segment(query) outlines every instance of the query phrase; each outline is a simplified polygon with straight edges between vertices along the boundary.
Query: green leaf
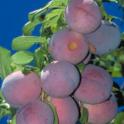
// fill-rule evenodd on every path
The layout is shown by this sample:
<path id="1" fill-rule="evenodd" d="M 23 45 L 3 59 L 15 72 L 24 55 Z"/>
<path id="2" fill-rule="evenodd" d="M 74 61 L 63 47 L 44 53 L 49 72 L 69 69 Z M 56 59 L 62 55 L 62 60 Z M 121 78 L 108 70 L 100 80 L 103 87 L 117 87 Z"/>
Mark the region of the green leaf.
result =
<path id="1" fill-rule="evenodd" d="M 9 122 L 8 124 L 16 124 L 16 114 Z"/>
<path id="2" fill-rule="evenodd" d="M 44 55 L 41 49 L 39 48 L 35 50 L 34 57 L 35 63 L 37 67 L 41 68 L 42 66 L 42 62 L 44 59 Z"/>
<path id="3" fill-rule="evenodd" d="M 76 66 L 80 73 L 82 73 L 85 67 L 85 64 L 81 63 L 77 64 Z"/>
<path id="4" fill-rule="evenodd" d="M 63 11 L 63 9 L 57 9 L 53 10 L 49 13 L 46 15 L 45 20 L 46 21 L 48 21 L 57 16 L 61 15 L 61 14 Z"/>
<path id="5" fill-rule="evenodd" d="M 67 6 L 68 0 L 60 0 L 62 1 L 58 0 L 51 0 L 47 5 L 42 8 L 41 8 L 29 13 L 28 17 L 31 22 L 35 20 L 36 19 L 41 19 L 39 18 L 41 15 L 45 15 L 49 10 L 56 8 L 63 8 L 61 7 L 65 8 L 66 4 Z"/>
<path id="6" fill-rule="evenodd" d="M 36 66 L 40 68 L 41 69 L 49 63 L 49 60 L 50 56 L 48 59 L 48 53 L 44 50 L 40 48 L 39 48 L 35 50 L 34 57 L 35 62 Z"/>
<path id="7" fill-rule="evenodd" d="M 58 115 L 56 109 L 52 103 L 48 103 L 54 114 L 54 124 L 59 124 L 58 117 Z"/>
<path id="8" fill-rule="evenodd" d="M 0 118 L 6 115 L 11 115 L 11 109 L 9 104 L 4 101 L 6 100 L 2 99 L 2 101 L 0 103 Z"/>
<path id="9" fill-rule="evenodd" d="M 120 63 L 115 62 L 112 72 L 112 76 L 115 77 L 122 77 L 121 70 L 122 68 Z"/>
<path id="10" fill-rule="evenodd" d="M 30 21 L 25 24 L 23 28 L 23 33 L 25 36 L 29 36 L 33 34 L 32 33 L 36 26 L 41 23 L 39 20 L 36 20 L 32 22 Z"/>
<path id="11" fill-rule="evenodd" d="M 35 44 L 41 43 L 41 37 L 39 36 L 19 36 L 21 37 L 17 37 L 13 40 L 12 44 L 12 48 L 15 50 L 24 50 L 28 49 L 34 45 Z"/>
<path id="12" fill-rule="evenodd" d="M 66 7 L 68 3 L 69 0 L 60 0 L 62 1 L 58 0 L 52 0 L 51 5 L 50 3 L 49 8 L 62 7 Z"/>
<path id="13" fill-rule="evenodd" d="M 117 4 L 118 0 L 105 0 L 105 2 L 116 2 Z M 100 1 L 102 4 L 102 0 L 97 0 L 95 1 Z M 103 2 L 104 2 L 104 1 L 103 0 Z"/>
<path id="14" fill-rule="evenodd" d="M 120 112 L 122 113 L 118 113 L 114 121 L 114 124 L 124 124 L 124 112 Z"/>
<path id="15" fill-rule="evenodd" d="M 0 111 L 0 118 L 1 118 L 6 115 L 11 115 L 11 113 L 10 109 L 2 108 L 1 106 Z"/>
<path id="16" fill-rule="evenodd" d="M 0 92 L 0 103 L 2 103 L 4 99 L 3 95 L 2 94 L 1 89 Z"/>
<path id="17" fill-rule="evenodd" d="M 24 65 L 18 65 L 14 63 L 11 64 L 13 71 L 13 72 L 17 71 L 21 71 L 24 70 Z"/>
<path id="18" fill-rule="evenodd" d="M 51 0 L 47 5 L 42 8 L 38 9 L 33 11 L 28 14 L 28 18 L 32 23 L 35 19 L 39 19 L 39 17 L 48 11 L 48 9 L 49 5 L 53 2 Z"/>
<path id="19" fill-rule="evenodd" d="M 31 62 L 32 62 L 33 58 L 33 54 L 29 52 L 25 51 L 20 51 L 16 53 L 11 57 L 13 62 L 16 64 L 18 64 L 22 65 L 27 64 Z"/>
<path id="20" fill-rule="evenodd" d="M 3 79 L 9 74 L 12 72 L 11 65 L 10 66 L 11 62 L 11 52 L 8 50 L 2 47 L 0 47 L 0 77 Z"/>
<path id="21" fill-rule="evenodd" d="M 87 124 L 88 120 L 88 110 L 84 107 L 81 108 L 81 112 L 80 123 L 83 124 Z"/>
<path id="22" fill-rule="evenodd" d="M 46 29 L 50 27 L 52 31 L 52 32 L 56 32 L 61 26 L 60 21 L 61 23 L 61 18 L 64 13 L 64 10 L 62 9 L 56 9 L 54 10 L 53 10 L 49 13 L 47 14 L 43 22 L 42 21 L 43 25 L 43 29 L 44 27 Z"/>
<path id="23" fill-rule="evenodd" d="M 29 74 L 27 73 L 33 72 L 37 73 L 39 75 L 41 71 L 40 72 L 40 68 L 29 65 L 25 65 L 22 71 L 24 74 Z"/>
<path id="24" fill-rule="evenodd" d="M 111 2 L 116 2 L 117 4 L 118 0 L 108 0 Z"/>

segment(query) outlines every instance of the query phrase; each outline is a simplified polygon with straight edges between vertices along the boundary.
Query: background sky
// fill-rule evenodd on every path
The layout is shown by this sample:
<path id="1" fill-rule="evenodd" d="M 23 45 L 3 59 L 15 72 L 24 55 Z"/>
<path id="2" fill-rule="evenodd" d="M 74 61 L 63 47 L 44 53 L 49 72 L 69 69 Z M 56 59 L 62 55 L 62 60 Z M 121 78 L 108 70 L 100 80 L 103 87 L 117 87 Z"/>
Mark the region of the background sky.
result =
<path id="1" fill-rule="evenodd" d="M 8 0 L 0 0 L 0 46 L 2 46 L 10 49 L 11 47 L 11 42 L 13 38 L 22 34 L 22 29 L 23 25 L 27 22 L 27 18 L 29 18 L 27 16 L 29 12 L 39 8 L 46 4 L 49 0 L 35 0 L 37 1 L 33 0 L 12 0 L 14 1 Z"/>

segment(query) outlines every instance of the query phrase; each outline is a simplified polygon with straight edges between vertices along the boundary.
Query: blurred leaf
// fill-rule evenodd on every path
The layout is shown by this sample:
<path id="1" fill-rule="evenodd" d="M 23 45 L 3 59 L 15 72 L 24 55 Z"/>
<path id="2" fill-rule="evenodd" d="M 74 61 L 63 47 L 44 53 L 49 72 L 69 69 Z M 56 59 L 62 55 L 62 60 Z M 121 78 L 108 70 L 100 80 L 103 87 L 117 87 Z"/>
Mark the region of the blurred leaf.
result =
<path id="1" fill-rule="evenodd" d="M 0 102 L 0 118 L 6 115 L 11 115 L 11 110 L 9 104 L 4 102 L 4 100 L 1 104 Z"/>
<path id="2" fill-rule="evenodd" d="M 3 102 L 4 98 L 0 89 L 0 104 Z"/>
<path id="3" fill-rule="evenodd" d="M 16 124 L 16 116 L 14 116 L 9 122 L 8 124 Z"/>
<path id="4" fill-rule="evenodd" d="M 42 66 L 42 62 L 44 58 L 44 56 L 41 49 L 39 48 L 35 50 L 34 56 L 35 62 L 37 67 L 41 68 Z"/>
<path id="5" fill-rule="evenodd" d="M 49 104 L 54 114 L 54 124 L 59 124 L 58 115 L 56 109 L 53 104 L 49 102 L 48 104 Z"/>
<path id="6" fill-rule="evenodd" d="M 22 71 L 24 74 L 28 74 L 28 73 L 33 71 L 34 72 L 38 74 L 39 76 L 40 72 L 40 68 L 28 65 L 25 65 Z"/>
<path id="7" fill-rule="evenodd" d="M 119 4 L 123 7 L 124 7 L 124 0 L 117 0 Z"/>
<path id="8" fill-rule="evenodd" d="M 24 65 L 20 65 L 13 63 L 12 62 L 11 66 L 14 72 L 15 71 L 20 71 L 24 70 Z"/>
<path id="9" fill-rule="evenodd" d="M 118 113 L 114 121 L 114 124 L 124 124 L 124 112 L 120 112 L 122 113 Z"/>
<path id="10" fill-rule="evenodd" d="M 84 107 L 81 108 L 81 112 L 80 123 L 83 124 L 87 124 L 88 122 L 88 110 Z"/>
<path id="11" fill-rule="evenodd" d="M 11 52 L 8 50 L 2 47 L 0 47 L 0 77 L 3 79 L 9 74 L 12 72 L 11 65 L 10 66 L 11 62 L 11 58 L 10 60 L 11 56 Z"/>
<path id="12" fill-rule="evenodd" d="M 12 61 L 16 64 L 18 64 L 22 65 L 27 64 L 31 62 L 32 62 L 33 58 L 33 54 L 29 52 L 25 51 L 18 51 L 20 52 L 16 52 L 12 57 Z"/>
<path id="13" fill-rule="evenodd" d="M 12 48 L 15 50 L 24 50 L 28 49 L 34 45 L 34 44 L 41 43 L 41 37 L 39 36 L 19 36 L 21 37 L 17 37 L 13 40 L 12 44 Z"/>
<path id="14" fill-rule="evenodd" d="M 93 64 L 100 66 L 104 68 L 110 73 L 112 77 L 122 77 L 123 75 L 122 70 L 123 72 L 123 66 L 122 65 L 123 61 L 123 57 L 122 57 L 124 52 L 124 48 L 122 47 L 119 48 L 111 52 L 99 57 L 95 57 L 94 61 L 93 59 Z M 121 55 L 122 58 L 120 58 Z"/>
<path id="15" fill-rule="evenodd" d="M 118 0 L 109 0 L 112 2 L 118 2 Z"/>
<path id="16" fill-rule="evenodd" d="M 122 77 L 121 71 L 122 67 L 121 69 L 121 64 L 116 62 L 114 65 L 112 72 L 112 76 L 115 77 Z"/>
<path id="17" fill-rule="evenodd" d="M 119 55 L 119 61 L 122 63 L 124 63 L 124 55 Z"/>
<path id="18" fill-rule="evenodd" d="M 124 106 L 124 97 L 121 90 L 119 91 L 120 90 L 116 91 L 113 91 L 113 92 L 117 99 L 118 107 L 123 106 Z"/>
<path id="19" fill-rule="evenodd" d="M 80 72 L 81 73 L 82 73 L 85 67 L 85 64 L 81 63 L 77 65 L 76 65 L 78 69 Z"/>
<path id="20" fill-rule="evenodd" d="M 113 88 L 115 88 L 115 90 L 118 90 L 116 91 L 120 90 L 120 86 L 117 82 L 113 81 Z"/>

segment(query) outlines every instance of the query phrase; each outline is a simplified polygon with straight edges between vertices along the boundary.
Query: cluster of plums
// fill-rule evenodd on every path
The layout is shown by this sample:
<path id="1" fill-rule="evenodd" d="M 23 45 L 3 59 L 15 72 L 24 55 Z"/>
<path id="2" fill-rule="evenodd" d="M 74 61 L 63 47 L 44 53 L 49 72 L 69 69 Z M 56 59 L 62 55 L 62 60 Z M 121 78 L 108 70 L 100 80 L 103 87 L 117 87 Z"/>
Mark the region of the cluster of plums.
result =
<path id="1" fill-rule="evenodd" d="M 50 63 L 45 67 L 43 69 L 40 76 L 33 72 L 29 72 L 27 75 L 19 71 L 14 72 L 6 77 L 3 82 L 2 88 L 2 92 L 7 102 L 13 107 L 17 108 L 16 119 L 16 124 L 54 124 L 55 117 L 53 111 L 50 106 L 49 103 L 54 106 L 59 120 L 59 124 L 75 124 L 80 117 L 80 110 L 83 105 L 88 111 L 88 124 L 105 124 L 110 121 L 116 116 L 117 112 L 117 102 L 115 97 L 112 91 L 112 86 L 113 84 L 112 79 L 108 72 L 102 68 L 95 65 L 91 64 L 86 64 L 83 70 L 80 72 L 76 66 L 81 62 L 86 63 L 90 60 L 90 54 L 100 55 L 99 56 L 109 52 L 115 49 L 119 46 L 120 42 L 120 33 L 118 27 L 113 23 L 102 20 L 102 16 L 99 8 L 95 0 L 70 0 L 70 1 L 65 11 L 65 18 L 67 22 L 68 26 L 66 28 L 59 31 L 53 35 L 49 43 L 49 51 L 52 56 L 54 61 Z M 45 97 L 48 98 L 47 102 L 39 99 L 43 92 L 49 96 Z"/>

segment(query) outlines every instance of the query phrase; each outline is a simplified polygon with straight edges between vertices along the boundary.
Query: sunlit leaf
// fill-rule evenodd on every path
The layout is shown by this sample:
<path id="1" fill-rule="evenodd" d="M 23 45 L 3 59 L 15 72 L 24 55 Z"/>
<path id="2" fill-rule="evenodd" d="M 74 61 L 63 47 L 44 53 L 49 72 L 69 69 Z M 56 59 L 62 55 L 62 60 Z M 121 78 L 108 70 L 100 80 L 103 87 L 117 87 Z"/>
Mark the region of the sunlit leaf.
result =
<path id="1" fill-rule="evenodd" d="M 11 119 L 8 124 L 16 124 L 16 116 L 15 116 L 12 118 Z"/>
<path id="2" fill-rule="evenodd" d="M 11 65 L 11 58 L 10 60 L 11 56 L 11 52 L 8 50 L 2 47 L 0 47 L 0 76 L 2 79 L 6 77 L 8 74 L 12 72 Z"/>
<path id="3" fill-rule="evenodd" d="M 30 21 L 25 24 L 23 28 L 23 33 L 26 37 L 27 36 L 31 35 L 33 31 L 38 24 L 40 24 L 40 21 L 38 20 L 36 20 L 32 22 Z"/>
<path id="4" fill-rule="evenodd" d="M 62 9 L 56 9 L 54 10 L 53 10 L 49 13 L 47 14 L 43 22 L 43 28 L 47 29 L 47 28 L 51 27 L 50 28 L 53 33 L 57 31 L 61 26 L 60 22 L 61 24 L 61 18 L 64 13 L 64 10 Z"/>
<path id="5" fill-rule="evenodd" d="M 14 38 L 12 44 L 12 48 L 15 50 L 24 50 L 28 49 L 34 45 L 35 44 L 41 43 L 41 37 L 39 36 L 21 36 Z"/>
<path id="6" fill-rule="evenodd" d="M 32 62 L 33 58 L 33 54 L 29 52 L 25 51 L 18 51 L 20 52 L 16 52 L 12 57 L 11 56 L 12 60 L 13 63 L 22 65 L 27 64 L 31 62 Z"/>
<path id="7" fill-rule="evenodd" d="M 114 124 L 124 124 L 124 112 L 120 112 L 122 113 L 118 113 L 114 121 Z"/>

